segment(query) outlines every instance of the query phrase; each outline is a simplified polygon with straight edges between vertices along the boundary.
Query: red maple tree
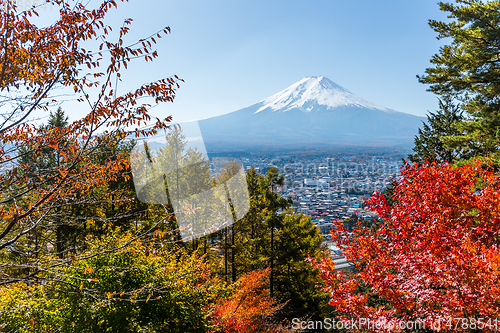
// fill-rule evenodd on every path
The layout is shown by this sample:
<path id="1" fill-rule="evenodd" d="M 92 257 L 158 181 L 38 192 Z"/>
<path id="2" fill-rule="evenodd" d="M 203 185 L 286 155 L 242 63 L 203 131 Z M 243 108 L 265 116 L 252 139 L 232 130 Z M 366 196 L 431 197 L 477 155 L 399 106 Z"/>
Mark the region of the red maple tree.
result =
<path id="1" fill-rule="evenodd" d="M 282 323 L 273 321 L 272 318 L 285 304 L 278 304 L 269 294 L 269 289 L 266 288 L 269 282 L 270 268 L 260 271 L 253 271 L 244 275 L 236 282 L 237 286 L 233 294 L 228 298 L 220 301 L 214 306 L 212 319 L 216 328 L 212 333 L 217 333 L 221 332 L 228 333 L 279 332 L 292 332 L 291 328 L 286 328 Z"/>
<path id="2" fill-rule="evenodd" d="M 357 266 L 355 271 L 335 271 L 335 264 L 330 257 L 312 263 L 320 270 L 325 282 L 324 286 L 331 296 L 330 304 L 336 307 L 344 320 L 361 319 L 386 322 L 394 324 L 393 330 L 398 331 L 405 323 L 419 321 L 423 327 L 450 330 L 460 329 L 494 331 L 500 311 L 500 232 L 500 176 L 487 166 L 478 162 L 458 167 L 432 164 L 422 165 L 406 165 L 401 172 L 401 178 L 396 181 L 390 205 L 384 195 L 375 193 L 368 203 L 372 210 L 379 214 L 379 223 L 376 228 L 359 228 L 350 234 L 339 224 L 333 236 L 338 242 L 348 244 L 344 255 Z M 384 326 L 380 331 L 386 331 L 392 326 Z"/>

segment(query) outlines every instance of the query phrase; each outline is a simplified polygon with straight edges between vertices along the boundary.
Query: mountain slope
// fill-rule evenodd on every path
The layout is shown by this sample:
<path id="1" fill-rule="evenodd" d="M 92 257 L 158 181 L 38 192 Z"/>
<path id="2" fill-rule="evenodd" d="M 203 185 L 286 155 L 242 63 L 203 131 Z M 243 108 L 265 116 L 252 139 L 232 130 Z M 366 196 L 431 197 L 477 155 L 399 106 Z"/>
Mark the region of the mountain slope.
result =
<path id="1" fill-rule="evenodd" d="M 326 78 L 321 76 L 304 78 L 282 91 L 246 108 L 227 114 L 198 121 L 208 151 L 304 148 L 342 145 L 371 146 L 411 146 L 415 135 L 425 118 L 391 110 L 374 104 L 357 96 Z"/>

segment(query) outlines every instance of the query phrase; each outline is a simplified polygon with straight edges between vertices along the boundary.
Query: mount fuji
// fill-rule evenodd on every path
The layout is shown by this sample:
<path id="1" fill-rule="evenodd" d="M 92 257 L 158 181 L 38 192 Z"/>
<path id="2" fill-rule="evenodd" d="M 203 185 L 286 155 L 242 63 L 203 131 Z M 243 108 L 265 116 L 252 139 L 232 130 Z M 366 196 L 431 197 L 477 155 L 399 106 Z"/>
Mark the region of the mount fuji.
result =
<path id="1" fill-rule="evenodd" d="M 318 148 L 341 146 L 402 147 L 411 147 L 414 137 L 425 118 L 388 109 L 367 101 L 324 77 L 306 77 L 287 88 L 251 106 L 226 114 L 198 121 L 207 150 L 212 152 L 235 151 Z"/>

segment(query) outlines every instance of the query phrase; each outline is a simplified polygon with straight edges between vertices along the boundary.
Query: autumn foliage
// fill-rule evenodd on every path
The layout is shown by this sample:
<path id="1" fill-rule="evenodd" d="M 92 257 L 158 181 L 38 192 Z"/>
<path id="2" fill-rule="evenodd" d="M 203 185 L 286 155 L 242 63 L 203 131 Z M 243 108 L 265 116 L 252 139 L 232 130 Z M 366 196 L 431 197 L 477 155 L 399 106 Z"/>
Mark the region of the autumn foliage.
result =
<path id="1" fill-rule="evenodd" d="M 180 79 L 175 76 L 140 85 L 135 89 L 118 94 L 117 86 L 122 78 L 121 73 L 133 59 L 152 61 L 158 54 L 152 47 L 157 40 L 171 30 L 167 27 L 139 41 L 128 41 L 127 36 L 133 19 L 126 19 L 121 27 L 115 31 L 105 23 L 105 17 L 118 3 L 113 0 L 100 1 L 96 8 L 89 8 L 77 1 L 49 0 L 48 4 L 60 12 L 54 23 L 41 27 L 31 20 L 38 15 L 37 6 L 24 10 L 17 10 L 16 1 L 0 1 L 0 103 L 1 109 L 0 134 L 0 257 L 5 260 L 1 269 L 0 286 L 21 280 L 34 281 L 39 273 L 52 267 L 66 264 L 78 257 L 61 247 L 60 233 L 66 221 L 78 218 L 80 225 L 103 218 L 103 212 L 93 211 L 91 217 L 75 212 L 75 207 L 104 207 L 112 202 L 113 210 L 118 212 L 117 205 L 122 205 L 122 212 L 130 208 L 130 196 L 110 190 L 110 184 L 119 180 L 130 180 L 128 154 L 117 152 L 112 159 L 101 154 L 115 149 L 118 143 L 128 137 L 151 134 L 169 125 L 170 117 L 160 119 L 151 117 L 148 109 L 159 103 L 172 102 Z M 68 101 L 79 101 L 77 108 L 82 116 L 63 127 L 51 126 L 41 128 L 33 123 L 33 119 Z M 45 248 L 46 243 L 55 247 L 62 262 L 46 264 L 50 257 Z M 51 164 L 41 163 L 48 153 L 57 157 Z M 10 256 L 23 259 L 22 266 L 13 262 Z M 113 223 L 112 218 L 100 224 Z"/>
<path id="2" fill-rule="evenodd" d="M 330 304 L 337 309 L 344 319 L 366 318 L 396 323 L 420 320 L 428 326 L 440 321 L 442 330 L 453 330 L 456 324 L 455 318 L 466 318 L 470 324 L 481 318 L 485 321 L 497 318 L 500 311 L 500 246 L 500 176 L 480 162 L 470 164 L 457 167 L 449 165 L 408 165 L 402 169 L 401 178 L 396 182 L 390 205 L 382 194 L 375 194 L 368 202 L 372 209 L 379 214 L 380 223 L 370 228 L 360 228 L 350 234 L 340 226 L 333 235 L 335 239 L 348 245 L 345 254 L 356 266 L 356 272 L 336 271 L 331 257 L 315 263 L 325 281 L 325 288 L 331 295 Z M 483 331 L 489 331 L 488 326 L 483 327 Z"/>
<path id="3" fill-rule="evenodd" d="M 269 296 L 269 290 L 265 288 L 269 282 L 269 268 L 261 271 L 255 271 L 245 274 L 237 281 L 234 293 L 227 299 L 222 300 L 215 304 L 212 317 L 216 328 L 212 333 L 241 333 L 264 332 L 289 332 L 290 330 L 286 328 L 280 323 L 273 322 L 272 317 L 286 304 L 278 304 L 273 298 Z"/>
<path id="4" fill-rule="evenodd" d="M 87 239 L 89 247 L 85 259 L 77 261 L 70 267 L 62 266 L 47 273 L 45 284 L 40 285 L 21 282 L 0 287 L 0 332 L 30 333 L 35 332 L 79 332 L 83 333 L 106 332 L 146 332 L 151 333 L 168 332 L 185 333 L 208 332 L 213 325 L 208 319 L 208 307 L 228 292 L 226 285 L 212 273 L 211 264 L 196 253 L 190 254 L 181 247 L 166 248 L 143 243 L 133 239 L 133 235 L 125 235 L 121 233 L 109 233 L 104 237 L 98 239 L 91 237 Z M 111 254 L 91 255 L 109 249 L 109 242 L 121 248 Z"/>

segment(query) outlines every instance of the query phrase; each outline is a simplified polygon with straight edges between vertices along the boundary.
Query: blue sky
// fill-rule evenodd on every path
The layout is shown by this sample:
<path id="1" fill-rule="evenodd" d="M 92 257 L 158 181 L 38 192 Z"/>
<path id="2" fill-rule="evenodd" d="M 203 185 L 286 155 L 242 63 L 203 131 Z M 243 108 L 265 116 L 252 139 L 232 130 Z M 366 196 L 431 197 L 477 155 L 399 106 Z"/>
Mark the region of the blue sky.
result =
<path id="1" fill-rule="evenodd" d="M 108 22 L 119 27 L 123 19 L 130 17 L 134 19 L 130 41 L 146 36 L 168 25 L 173 32 L 160 40 L 156 47 L 160 56 L 154 62 L 145 64 L 142 60 L 136 60 L 124 75 L 124 80 L 119 87 L 120 94 L 142 83 L 176 74 L 185 80 L 178 92 L 175 102 L 156 107 L 153 114 L 161 116 L 173 115 L 178 122 L 204 118 L 230 112 L 253 104 L 285 88 L 306 76 L 324 76 L 371 102 L 396 110 L 422 116 L 437 108 L 437 98 L 418 82 L 415 75 L 424 73 L 431 57 L 445 41 L 436 40 L 436 35 L 427 24 L 429 19 L 447 19 L 435 0 L 386 0 L 382 1 L 364 0 L 245 0 L 166 0 L 162 1 L 144 0 L 131 0 L 127 3 L 119 3 L 119 9 L 112 11 Z M 89 6 L 97 5 L 97 0 L 91 0 Z"/>

